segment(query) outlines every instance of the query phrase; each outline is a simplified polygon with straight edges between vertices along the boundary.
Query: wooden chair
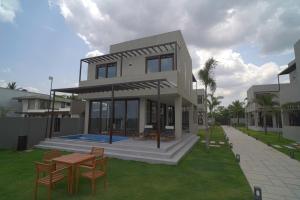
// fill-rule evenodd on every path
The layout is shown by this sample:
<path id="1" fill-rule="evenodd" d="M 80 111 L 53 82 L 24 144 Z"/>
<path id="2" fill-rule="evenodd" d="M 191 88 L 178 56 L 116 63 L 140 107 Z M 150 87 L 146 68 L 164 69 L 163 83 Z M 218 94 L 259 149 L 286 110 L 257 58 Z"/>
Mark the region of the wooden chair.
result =
<path id="1" fill-rule="evenodd" d="M 93 163 L 91 167 L 89 166 L 85 166 L 81 165 L 80 167 L 87 169 L 89 169 L 86 171 L 81 173 L 80 176 L 91 180 L 92 193 L 95 194 L 96 190 L 96 180 L 101 177 L 105 178 L 104 179 L 104 189 L 108 188 L 107 187 L 107 165 L 108 159 L 109 158 L 105 157 L 101 159 L 94 159 L 92 163 Z M 76 190 L 78 190 L 78 185 L 79 181 L 78 180 L 76 181 L 77 183 Z M 80 169 L 78 169 L 79 174 L 80 173 Z M 78 174 L 77 176 L 77 179 L 79 178 Z"/>
<path id="2" fill-rule="evenodd" d="M 163 137 L 163 139 L 167 140 L 174 139 L 175 137 L 175 130 L 174 126 L 165 126 L 165 128 L 161 133 L 161 137 Z"/>
<path id="3" fill-rule="evenodd" d="M 104 157 L 104 148 L 96 147 L 92 147 L 90 154 L 95 155 L 96 159 L 103 159 Z M 87 161 L 89 162 L 82 163 L 81 166 L 85 166 L 92 167 L 93 165 L 93 161 Z"/>
<path id="4" fill-rule="evenodd" d="M 60 151 L 56 150 L 52 150 L 45 152 L 43 158 L 43 162 L 49 164 L 53 163 L 52 162 L 52 159 L 62 156 L 62 153 Z M 65 167 L 63 166 L 65 165 L 58 165 L 56 166 L 55 164 L 55 168 L 57 169 Z"/>
<path id="5" fill-rule="evenodd" d="M 55 170 L 55 165 L 51 163 L 50 164 L 37 162 L 35 164 L 36 169 L 36 173 L 37 175 L 35 181 L 34 198 L 35 200 L 37 199 L 38 185 L 45 185 L 48 189 L 48 200 L 52 199 L 51 198 L 51 191 L 56 183 L 64 179 L 65 177 L 64 173 L 62 172 L 66 169 L 68 169 L 68 192 L 70 189 L 70 185 L 69 187 L 70 179 L 70 167 L 66 167 Z"/>

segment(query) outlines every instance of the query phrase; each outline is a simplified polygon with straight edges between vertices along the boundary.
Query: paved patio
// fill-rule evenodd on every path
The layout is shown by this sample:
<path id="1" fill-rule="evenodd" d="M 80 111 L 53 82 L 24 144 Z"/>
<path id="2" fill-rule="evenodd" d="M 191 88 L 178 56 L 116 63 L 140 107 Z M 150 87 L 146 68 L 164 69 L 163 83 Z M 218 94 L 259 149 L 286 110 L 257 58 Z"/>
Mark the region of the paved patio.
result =
<path id="1" fill-rule="evenodd" d="M 223 128 L 230 141 L 233 145 L 233 152 L 236 154 L 240 154 L 240 165 L 246 177 L 252 188 L 255 186 L 261 187 L 262 191 L 263 200 L 300 200 L 300 162 L 297 161 L 290 158 L 284 154 L 245 134 L 234 128 L 227 126 L 223 126 Z"/>

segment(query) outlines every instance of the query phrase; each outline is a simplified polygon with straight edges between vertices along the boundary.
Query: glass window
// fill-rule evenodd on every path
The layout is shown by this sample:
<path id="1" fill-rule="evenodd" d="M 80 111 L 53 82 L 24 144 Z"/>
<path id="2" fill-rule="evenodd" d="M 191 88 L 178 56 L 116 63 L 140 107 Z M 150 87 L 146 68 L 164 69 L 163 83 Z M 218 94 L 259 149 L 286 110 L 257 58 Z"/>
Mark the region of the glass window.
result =
<path id="1" fill-rule="evenodd" d="M 117 73 L 117 67 L 116 63 L 110 63 L 112 64 L 108 64 L 107 67 L 107 78 L 116 77 Z"/>
<path id="2" fill-rule="evenodd" d="M 197 99 L 198 103 L 199 104 L 203 104 L 203 96 L 202 95 L 198 95 Z"/>
<path id="3" fill-rule="evenodd" d="M 90 105 L 91 105 L 90 114 L 90 130 L 88 130 L 92 133 L 99 133 L 100 127 L 100 102 L 96 101 L 92 101 Z"/>
<path id="4" fill-rule="evenodd" d="M 300 111 L 290 111 L 288 114 L 289 121 L 289 125 L 292 126 L 300 126 Z"/>
<path id="5" fill-rule="evenodd" d="M 147 73 L 155 72 L 159 72 L 159 59 L 157 58 L 150 58 L 152 59 L 147 59 Z"/>
<path id="6" fill-rule="evenodd" d="M 35 100 L 28 100 L 28 109 L 35 109 Z"/>
<path id="7" fill-rule="evenodd" d="M 128 100 L 127 103 L 127 117 L 126 115 L 127 123 L 127 134 L 130 135 L 137 133 L 138 133 L 139 119 L 139 105 L 138 100 Z"/>
<path id="8" fill-rule="evenodd" d="M 98 80 L 100 78 L 106 78 L 106 66 L 105 65 L 101 65 L 97 67 L 97 76 Z"/>
<path id="9" fill-rule="evenodd" d="M 166 56 L 161 56 L 161 71 L 169 71 L 173 70 L 173 55 L 164 55 Z"/>

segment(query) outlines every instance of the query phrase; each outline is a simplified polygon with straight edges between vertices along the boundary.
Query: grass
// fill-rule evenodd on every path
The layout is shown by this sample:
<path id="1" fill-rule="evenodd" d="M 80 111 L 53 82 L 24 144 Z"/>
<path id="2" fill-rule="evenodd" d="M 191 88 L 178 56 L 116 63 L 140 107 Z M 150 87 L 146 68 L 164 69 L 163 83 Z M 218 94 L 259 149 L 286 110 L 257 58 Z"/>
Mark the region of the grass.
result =
<path id="1" fill-rule="evenodd" d="M 282 146 L 282 148 L 278 148 L 272 147 L 275 149 L 289 156 L 291 150 L 283 146 L 286 145 L 290 145 L 293 143 L 295 143 L 295 141 L 285 138 L 281 137 L 278 137 L 278 133 L 274 132 L 269 132 L 266 134 L 262 131 L 256 131 L 248 129 L 244 127 L 237 127 L 237 129 L 238 129 L 244 133 L 257 139 L 266 144 L 274 145 L 278 145 Z M 299 161 L 300 161 L 300 151 L 298 150 L 294 150 L 295 159 Z"/>
<path id="2" fill-rule="evenodd" d="M 91 195 L 90 183 L 84 179 L 80 179 L 79 192 L 73 196 L 68 194 L 66 190 L 66 182 L 58 183 L 53 191 L 52 199 L 62 199 L 87 200 L 100 199 L 104 200 L 109 199 L 141 199 L 145 200 L 150 199 L 183 199 L 228 200 L 253 199 L 251 189 L 242 172 L 239 166 L 235 161 L 234 156 L 229 147 L 224 145 L 219 148 L 211 148 L 209 152 L 205 151 L 204 144 L 197 143 L 192 150 L 177 166 L 155 165 L 132 161 L 128 161 L 116 159 L 109 159 L 109 163 L 108 190 L 104 191 L 102 182 L 100 179 L 97 185 L 97 192 L 95 196 Z M 9 199 L 20 200 L 33 198 L 33 189 L 35 173 L 33 162 L 41 160 L 44 150 L 36 150 L 29 152 L 18 152 L 6 150 L 0 150 L 0 199 Z M 213 138 L 214 137 L 224 141 L 224 138 L 221 127 L 214 128 Z M 46 189 L 41 186 L 38 195 L 38 199 L 46 199 Z"/>

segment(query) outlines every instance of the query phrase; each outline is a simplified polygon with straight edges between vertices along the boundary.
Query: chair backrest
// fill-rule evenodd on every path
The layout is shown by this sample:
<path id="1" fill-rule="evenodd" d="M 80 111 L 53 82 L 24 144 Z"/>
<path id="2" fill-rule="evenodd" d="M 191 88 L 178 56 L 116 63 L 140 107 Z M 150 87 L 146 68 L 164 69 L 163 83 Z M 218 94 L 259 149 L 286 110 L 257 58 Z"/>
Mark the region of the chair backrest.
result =
<path id="1" fill-rule="evenodd" d="M 35 162 L 36 173 L 37 175 L 37 179 L 39 179 L 41 173 L 46 174 L 51 174 L 49 173 L 55 170 L 55 165 L 51 163 L 49 164 L 39 162 Z"/>
<path id="2" fill-rule="evenodd" d="M 165 126 L 165 129 L 168 130 L 174 130 L 174 126 Z"/>
<path id="3" fill-rule="evenodd" d="M 104 156 L 104 148 L 96 147 L 92 147 L 90 154 L 95 155 L 97 160 L 97 158 L 103 158 Z"/>
<path id="4" fill-rule="evenodd" d="M 48 162 L 52 160 L 54 158 L 59 157 L 63 154 L 59 151 L 57 150 L 50 150 L 52 151 L 48 151 L 44 153 L 43 160 Z"/>
<path id="5" fill-rule="evenodd" d="M 103 158 L 98 160 L 95 159 L 94 162 L 94 168 L 96 168 L 98 166 L 101 168 L 99 169 L 105 173 L 107 172 L 107 166 L 108 158 L 106 157 Z"/>

